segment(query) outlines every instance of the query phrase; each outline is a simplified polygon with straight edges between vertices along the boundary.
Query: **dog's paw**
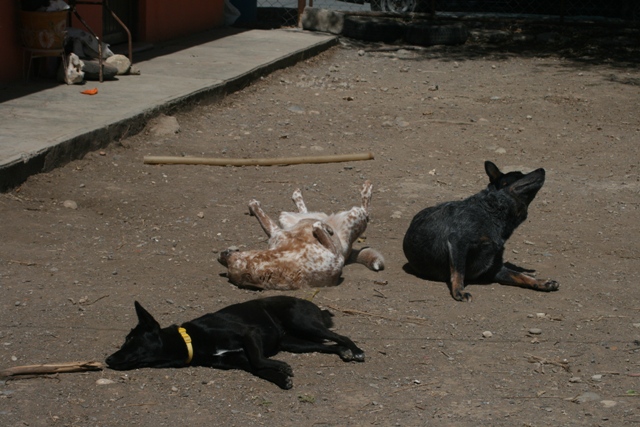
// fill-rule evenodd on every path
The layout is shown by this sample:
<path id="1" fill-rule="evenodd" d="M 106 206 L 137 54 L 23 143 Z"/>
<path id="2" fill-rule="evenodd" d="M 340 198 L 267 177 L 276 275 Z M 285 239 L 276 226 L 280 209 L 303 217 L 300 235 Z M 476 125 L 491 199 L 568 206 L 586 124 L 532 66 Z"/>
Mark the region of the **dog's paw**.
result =
<path id="1" fill-rule="evenodd" d="M 472 300 L 472 294 L 466 291 L 461 291 L 456 293 L 452 294 L 453 298 L 458 301 L 463 302 L 471 302 Z"/>
<path id="2" fill-rule="evenodd" d="M 384 261 L 384 257 L 377 251 L 371 248 L 364 248 L 360 253 L 358 259 L 362 258 L 363 264 L 373 271 L 381 271 L 385 269 Z"/>
<path id="3" fill-rule="evenodd" d="M 353 249 L 347 260 L 347 263 L 358 263 L 363 265 L 373 271 L 382 271 L 385 267 L 384 262 L 384 258 L 379 252 L 374 249 L 366 247 L 359 250 Z"/>
<path id="4" fill-rule="evenodd" d="M 550 279 L 549 280 L 543 281 L 539 281 L 538 284 L 537 289 L 541 291 L 551 292 L 553 291 L 557 291 L 559 288 L 559 283 L 554 280 Z"/>
<path id="5" fill-rule="evenodd" d="M 282 389 L 288 390 L 292 388 L 293 386 L 293 382 L 291 378 L 289 377 L 287 377 L 284 381 L 284 382 L 281 386 Z"/>
<path id="6" fill-rule="evenodd" d="M 364 351 L 358 351 L 360 352 L 356 352 L 353 356 L 353 360 L 359 362 L 364 362 L 365 360 L 365 355 Z"/>
<path id="7" fill-rule="evenodd" d="M 354 353 L 351 349 L 345 348 L 338 353 L 340 357 L 343 361 L 347 362 L 354 361 L 360 362 L 364 362 L 365 360 L 365 353 L 361 350 L 358 351 Z"/>
<path id="8" fill-rule="evenodd" d="M 354 359 L 354 355 L 352 351 L 351 350 L 347 348 L 344 348 L 340 350 L 339 355 L 342 360 L 348 362 L 353 360 Z"/>
<path id="9" fill-rule="evenodd" d="M 291 377 L 287 375 L 280 372 L 275 373 L 277 374 L 271 376 L 271 378 L 268 378 L 270 381 L 277 385 L 281 388 L 285 390 L 290 390 L 293 386 L 293 382 Z"/>
<path id="10" fill-rule="evenodd" d="M 371 270 L 376 271 L 380 271 L 384 270 L 384 260 L 375 260 L 371 265 Z"/>
<path id="11" fill-rule="evenodd" d="M 277 361 L 279 362 L 277 368 L 278 371 L 283 374 L 289 377 L 293 377 L 294 375 L 293 370 L 290 365 L 285 362 Z"/>
<path id="12" fill-rule="evenodd" d="M 254 199 L 253 199 L 248 203 L 250 215 L 255 216 L 255 214 L 256 210 L 260 209 L 260 202 Z"/>

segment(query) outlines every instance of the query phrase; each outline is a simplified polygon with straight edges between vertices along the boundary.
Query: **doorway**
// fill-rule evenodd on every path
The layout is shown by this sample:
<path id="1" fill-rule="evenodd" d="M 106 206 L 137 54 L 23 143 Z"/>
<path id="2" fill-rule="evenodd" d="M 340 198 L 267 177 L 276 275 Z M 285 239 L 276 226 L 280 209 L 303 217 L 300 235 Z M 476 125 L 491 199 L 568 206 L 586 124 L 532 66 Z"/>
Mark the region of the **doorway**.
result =
<path id="1" fill-rule="evenodd" d="M 108 4 L 111 9 L 127 27 L 131 33 L 134 41 L 136 38 L 136 29 L 138 4 L 138 0 L 109 0 Z M 106 43 L 113 44 L 119 44 L 127 41 L 127 33 L 106 8 L 103 8 L 103 39 Z"/>

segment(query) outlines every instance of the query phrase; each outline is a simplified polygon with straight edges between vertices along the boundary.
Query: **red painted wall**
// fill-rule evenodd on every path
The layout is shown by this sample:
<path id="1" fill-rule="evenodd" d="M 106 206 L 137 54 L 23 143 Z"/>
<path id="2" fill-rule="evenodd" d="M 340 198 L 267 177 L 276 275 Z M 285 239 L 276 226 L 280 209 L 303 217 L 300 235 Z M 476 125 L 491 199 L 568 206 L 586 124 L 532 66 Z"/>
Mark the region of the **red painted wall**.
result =
<path id="1" fill-rule="evenodd" d="M 195 33 L 223 25 L 223 0 L 140 0 L 140 38 L 148 42 L 157 42 Z"/>
<path id="2" fill-rule="evenodd" d="M 19 20 L 16 1 L 0 1 L 0 58 L 2 58 L 0 69 L 0 82 L 7 82 L 21 78 L 23 68 L 22 64 L 23 58 L 23 53 L 19 36 L 18 24 Z"/>
<path id="3" fill-rule="evenodd" d="M 96 35 L 101 37 L 103 28 L 102 21 L 102 6 L 98 5 L 91 5 L 81 4 L 76 6 L 78 13 Z M 79 21 L 75 14 L 71 13 L 72 17 L 71 27 L 80 29 L 88 32 L 87 28 Z"/>

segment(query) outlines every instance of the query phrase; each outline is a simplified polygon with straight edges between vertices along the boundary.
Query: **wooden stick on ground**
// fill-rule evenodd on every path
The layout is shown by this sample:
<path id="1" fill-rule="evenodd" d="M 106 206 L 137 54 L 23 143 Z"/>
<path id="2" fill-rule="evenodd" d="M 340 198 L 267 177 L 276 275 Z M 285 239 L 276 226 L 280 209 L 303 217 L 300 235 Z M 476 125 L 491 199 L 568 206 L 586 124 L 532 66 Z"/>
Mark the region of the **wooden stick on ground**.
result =
<path id="1" fill-rule="evenodd" d="M 102 370 L 104 367 L 103 363 L 94 361 L 85 361 L 83 362 L 72 362 L 53 364 L 45 364 L 21 366 L 12 367 L 0 370 L 0 378 L 11 377 L 21 375 L 36 375 L 62 373 L 93 371 Z"/>
<path id="2" fill-rule="evenodd" d="M 143 160 L 145 164 L 172 164 L 195 165 L 232 166 L 261 166 L 284 165 L 300 164 L 321 163 L 330 163 L 369 160 L 374 159 L 373 153 L 359 153 L 338 155 L 316 156 L 291 157 L 273 158 L 251 158 L 247 159 L 233 158 L 205 158 L 189 157 L 167 156 L 145 156 Z"/>

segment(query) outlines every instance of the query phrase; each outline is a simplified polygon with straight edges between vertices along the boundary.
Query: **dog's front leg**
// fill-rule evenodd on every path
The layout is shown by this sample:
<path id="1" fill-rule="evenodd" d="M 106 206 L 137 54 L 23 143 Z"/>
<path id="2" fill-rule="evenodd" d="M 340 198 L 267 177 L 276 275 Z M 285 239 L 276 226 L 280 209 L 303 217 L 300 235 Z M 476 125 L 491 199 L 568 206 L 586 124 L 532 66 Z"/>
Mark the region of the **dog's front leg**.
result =
<path id="1" fill-rule="evenodd" d="M 361 192 L 362 202 L 362 206 L 367 214 L 367 217 L 369 214 L 369 209 L 372 197 L 372 191 L 373 187 L 370 181 L 366 180 L 363 185 Z"/>
<path id="2" fill-rule="evenodd" d="M 297 189 L 293 192 L 292 199 L 296 205 L 299 213 L 307 213 L 308 211 L 304 202 L 301 191 L 300 189 Z"/>
<path id="3" fill-rule="evenodd" d="M 559 288 L 559 284 L 554 280 L 541 280 L 511 269 L 503 265 L 499 272 L 496 274 L 495 281 L 503 285 L 525 288 L 546 292 L 557 291 Z"/>
<path id="4" fill-rule="evenodd" d="M 447 241 L 447 246 L 449 258 L 450 272 L 450 279 L 449 284 L 452 297 L 457 301 L 470 302 L 472 298 L 471 294 L 464 290 L 465 285 L 464 281 L 466 265 L 466 261 L 468 249 L 467 245 L 461 242 L 452 235 L 450 235 Z"/>
<path id="5" fill-rule="evenodd" d="M 260 204 L 261 203 L 254 199 L 249 202 L 249 208 L 251 215 L 255 216 L 268 237 L 270 237 L 281 229 L 278 226 L 262 209 Z"/>
<path id="6" fill-rule="evenodd" d="M 249 330 L 243 337 L 243 347 L 251 368 L 251 372 L 257 376 L 273 383 L 284 389 L 289 389 L 293 386 L 291 378 L 293 374 L 291 367 L 286 363 L 281 361 L 268 359 L 264 355 L 263 348 L 263 344 L 258 332 L 254 330 Z"/>

